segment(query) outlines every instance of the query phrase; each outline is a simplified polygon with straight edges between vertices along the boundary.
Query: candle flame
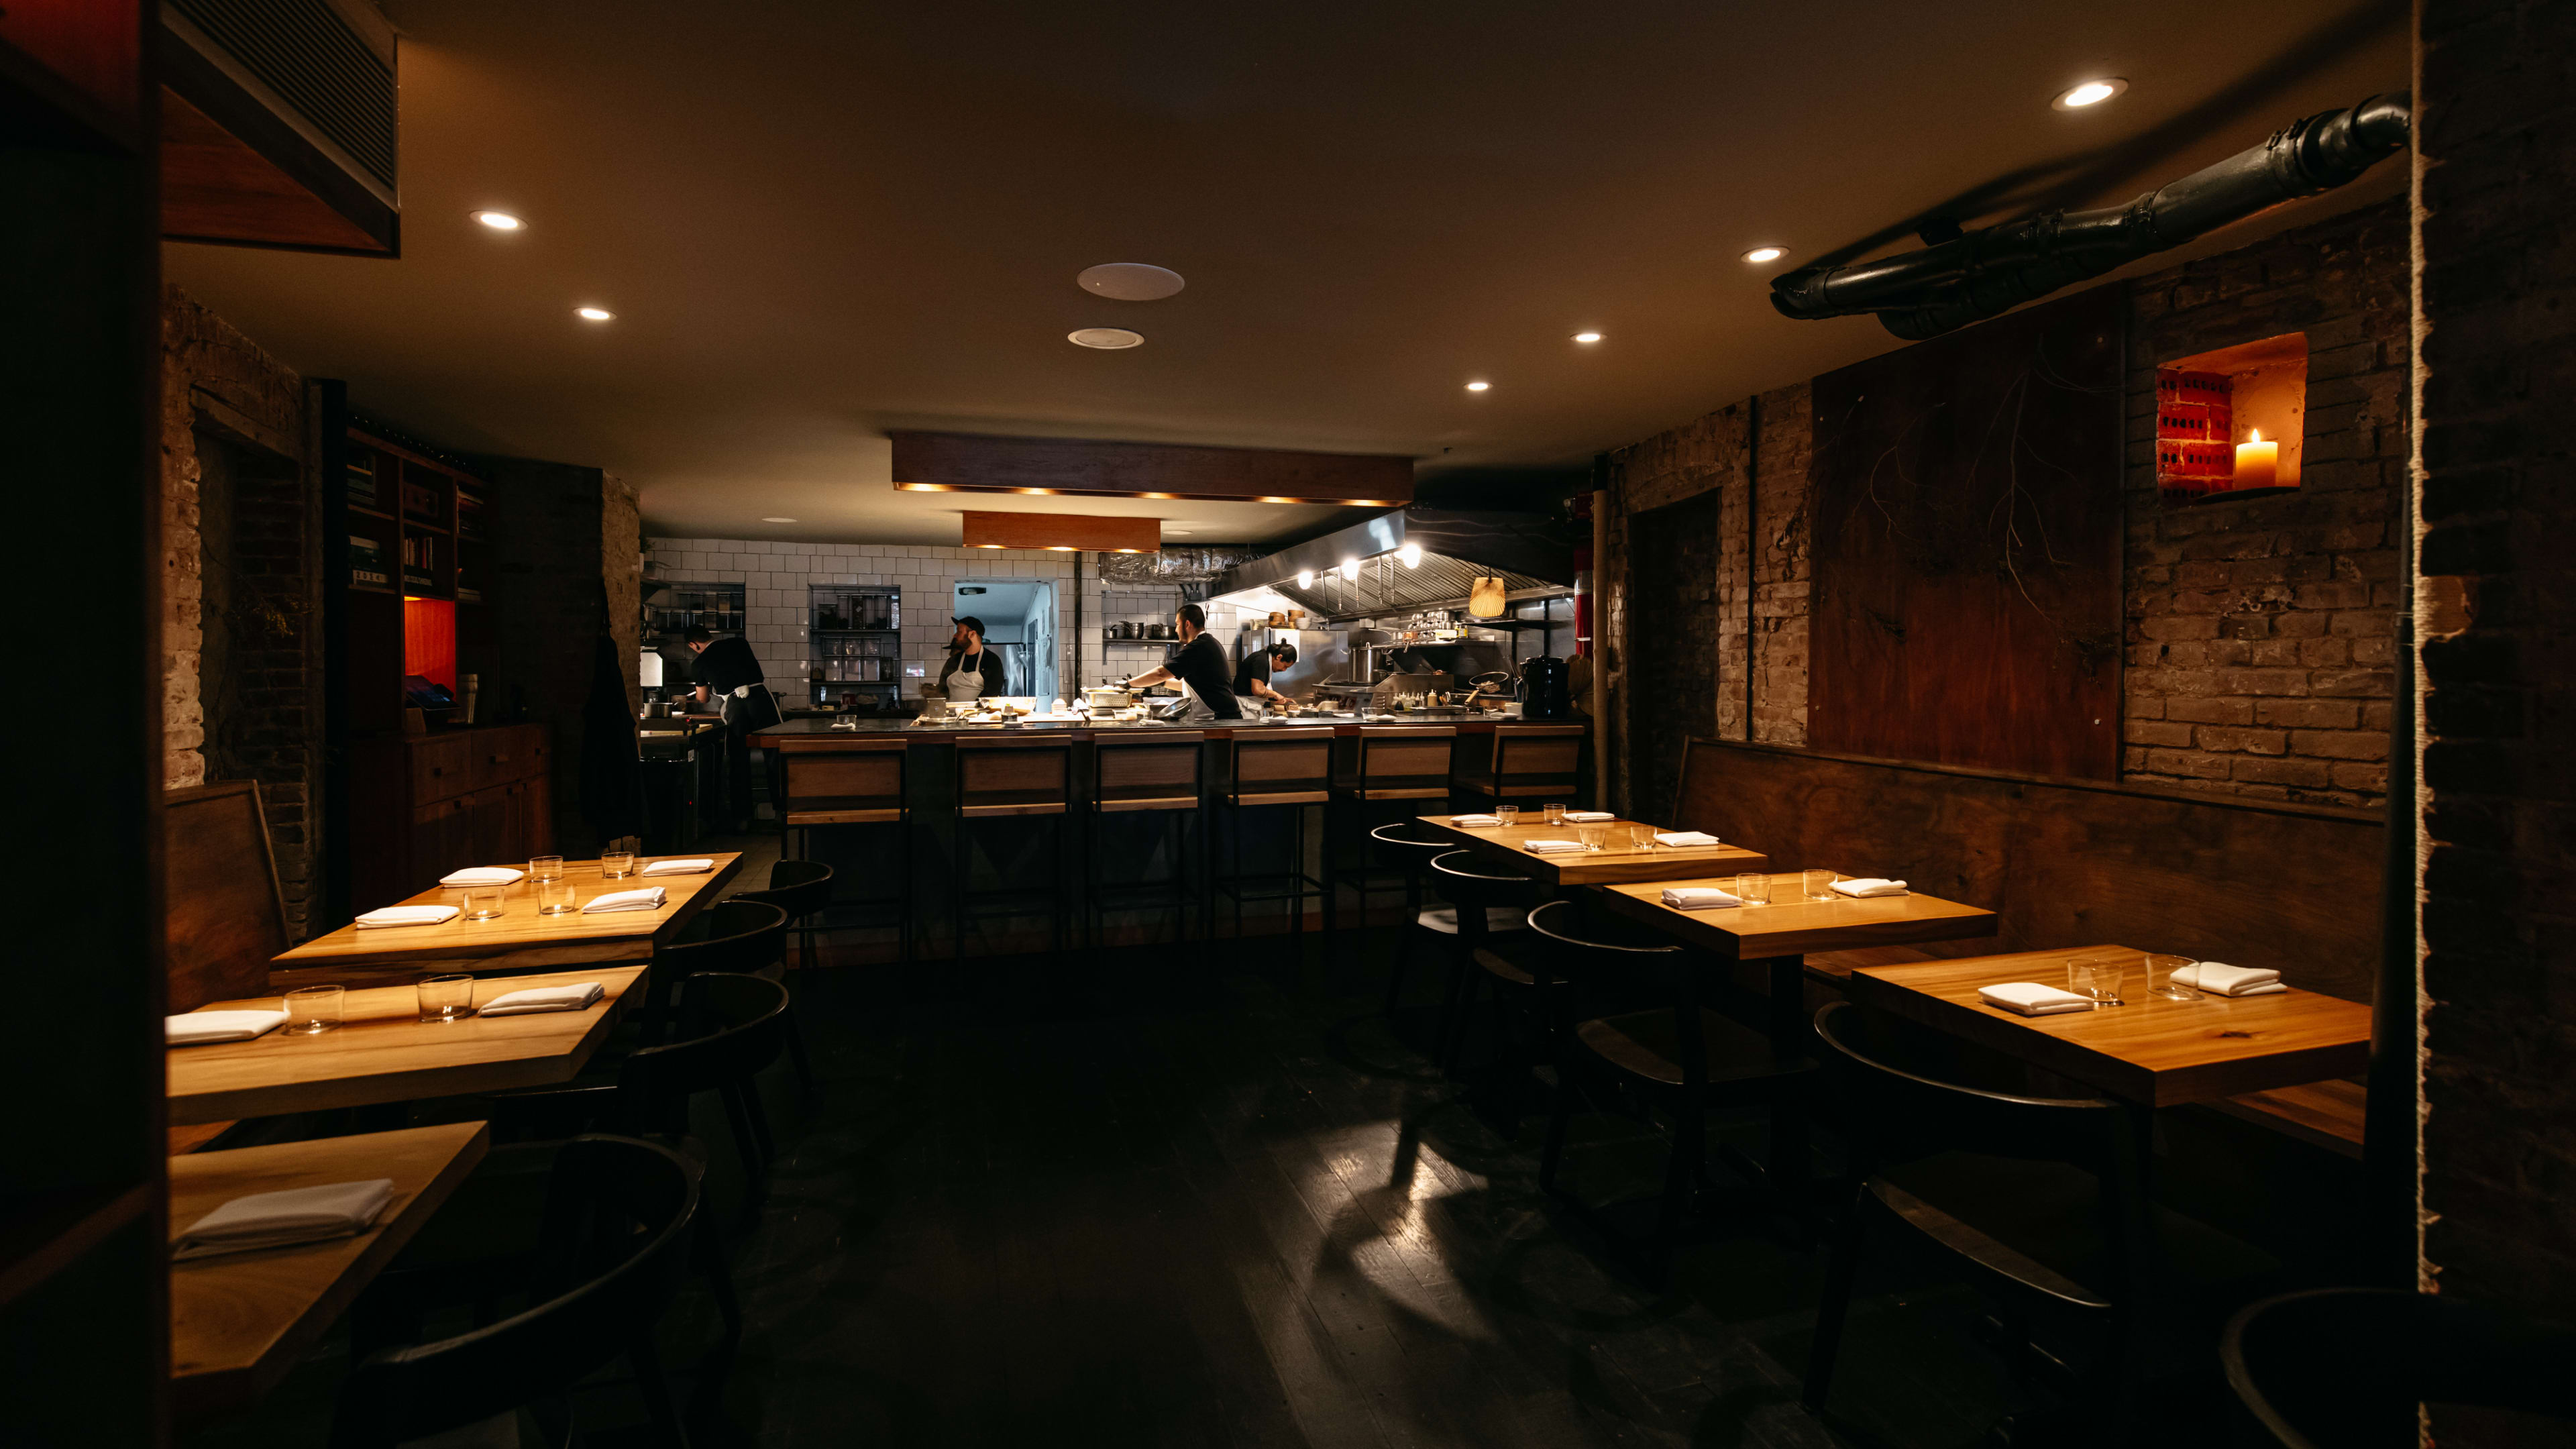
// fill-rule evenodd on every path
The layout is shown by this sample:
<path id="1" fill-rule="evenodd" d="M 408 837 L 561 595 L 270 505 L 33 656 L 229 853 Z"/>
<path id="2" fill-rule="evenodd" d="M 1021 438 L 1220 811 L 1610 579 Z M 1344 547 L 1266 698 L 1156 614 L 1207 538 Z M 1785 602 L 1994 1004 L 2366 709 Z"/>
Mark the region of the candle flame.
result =
<path id="1" fill-rule="evenodd" d="M 2259 429 L 2252 429 L 2250 441 L 2258 443 L 2262 441 Z"/>

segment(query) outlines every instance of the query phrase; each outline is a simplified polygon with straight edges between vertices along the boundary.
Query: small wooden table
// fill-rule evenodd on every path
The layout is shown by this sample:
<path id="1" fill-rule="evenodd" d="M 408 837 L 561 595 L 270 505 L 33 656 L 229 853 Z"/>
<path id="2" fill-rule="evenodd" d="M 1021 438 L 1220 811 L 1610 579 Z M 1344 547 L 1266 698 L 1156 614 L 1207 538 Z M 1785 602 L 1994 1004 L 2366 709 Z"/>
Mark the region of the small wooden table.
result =
<path id="1" fill-rule="evenodd" d="M 2142 968 L 2132 968 L 2123 1006 L 2029 1018 L 1980 1002 L 1978 987 L 2019 980 L 2062 987 L 2068 957 L 2142 952 L 2114 944 L 1863 968 L 1853 971 L 1847 989 L 1855 1002 L 1900 1015 L 2020 1059 L 2138 1106 L 2160 1108 L 2357 1074 L 2367 1067 L 2371 1011 L 2365 1004 L 2300 990 L 2240 998 L 2210 996 L 2179 1002 L 2145 994 Z"/>
<path id="2" fill-rule="evenodd" d="M 352 1238 L 175 1262 L 170 1265 L 171 1367 L 176 1408 L 188 1416 L 252 1403 L 271 1389 L 411 1239 L 484 1155 L 488 1141 L 485 1123 L 473 1122 L 177 1156 L 169 1160 L 169 1229 L 171 1240 L 221 1204 L 244 1195 L 379 1178 L 393 1180 L 395 1197 L 373 1228 Z"/>
<path id="3" fill-rule="evenodd" d="M 1526 812 L 1514 826 L 1461 827 L 1450 824 L 1454 811 L 1416 816 L 1417 827 L 1530 873 L 1531 877 L 1553 888 L 1641 881 L 1661 881 L 1676 875 L 1726 876 L 1739 871 L 1769 871 L 1768 856 L 1736 845 L 1676 847 L 1659 846 L 1640 852 L 1628 843 L 1628 828 L 1642 823 L 1621 819 L 1547 826 Z M 1538 839 L 1579 839 L 1577 831 L 1587 825 L 1607 827 L 1611 843 L 1602 851 L 1538 853 L 1521 848 L 1525 842 Z"/>
<path id="4" fill-rule="evenodd" d="M 424 970 L 464 971 L 479 975 L 517 971 L 558 970 L 591 963 L 643 961 L 721 893 L 740 871 L 739 853 L 708 852 L 701 855 L 637 857 L 638 874 L 618 880 L 605 879 L 596 860 L 566 862 L 566 873 L 584 904 L 601 894 L 659 885 L 667 898 L 661 910 L 542 916 L 537 913 L 534 884 L 525 879 L 505 889 L 505 915 L 493 920 L 454 919 L 441 925 L 362 930 L 350 924 L 272 957 L 272 970 L 310 971 L 313 980 L 352 983 L 408 981 Z M 714 868 L 704 873 L 645 877 L 639 871 L 657 859 L 712 859 Z M 401 903 L 407 905 L 463 905 L 462 890 L 442 887 L 424 891 Z"/>
<path id="5" fill-rule="evenodd" d="M 165 1075 L 169 1122 L 187 1124 L 559 1084 L 574 1077 L 607 1036 L 629 988 L 647 969 L 636 965 L 477 981 L 477 1006 L 509 991 L 592 980 L 602 983 L 604 998 L 586 1010 L 421 1023 L 413 985 L 351 989 L 345 994 L 343 1027 L 317 1036 L 287 1036 L 276 1031 L 249 1041 L 168 1048 Z M 275 996 L 211 1003 L 202 1010 L 278 1009 L 279 999 Z"/>

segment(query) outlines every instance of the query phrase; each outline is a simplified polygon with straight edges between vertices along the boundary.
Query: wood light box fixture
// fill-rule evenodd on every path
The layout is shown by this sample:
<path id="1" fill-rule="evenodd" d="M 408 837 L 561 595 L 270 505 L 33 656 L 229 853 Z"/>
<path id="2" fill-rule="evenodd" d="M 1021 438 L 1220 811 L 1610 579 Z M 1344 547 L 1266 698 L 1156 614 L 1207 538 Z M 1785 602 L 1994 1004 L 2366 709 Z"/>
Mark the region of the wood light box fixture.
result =
<path id="1" fill-rule="evenodd" d="M 2303 333 L 2290 333 L 2160 363 L 2157 374 L 2157 461 L 2159 488 L 2168 502 L 2186 502 L 2298 488 L 2302 463 L 2308 344 Z"/>
<path id="2" fill-rule="evenodd" d="M 898 431 L 891 432 L 893 486 L 906 491 L 1011 493 L 1032 496 L 1073 496 L 1396 507 L 1412 501 L 1412 459 L 1397 455 L 1347 455 L 1276 450 Z"/>
<path id="3" fill-rule="evenodd" d="M 974 548 L 1141 553 L 1156 551 L 1160 546 L 1160 520 L 1156 518 L 964 511 L 962 537 L 964 547 Z"/>

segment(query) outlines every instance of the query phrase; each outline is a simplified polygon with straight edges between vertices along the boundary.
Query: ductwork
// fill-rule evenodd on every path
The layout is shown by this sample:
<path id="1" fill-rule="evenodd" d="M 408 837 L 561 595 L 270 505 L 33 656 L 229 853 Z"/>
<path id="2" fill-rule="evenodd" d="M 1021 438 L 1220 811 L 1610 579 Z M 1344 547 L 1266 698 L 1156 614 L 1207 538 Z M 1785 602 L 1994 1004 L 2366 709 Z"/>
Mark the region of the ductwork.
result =
<path id="1" fill-rule="evenodd" d="M 1909 341 L 1939 336 L 2301 197 L 2317 195 L 2348 183 L 2409 146 L 2411 101 L 2406 93 L 2390 93 L 2298 121 L 2260 145 L 2116 208 L 2047 214 L 1981 230 L 1898 257 L 1800 269 L 1773 279 L 1773 305 L 1787 317 L 1805 321 L 1874 311 L 1890 332 Z"/>

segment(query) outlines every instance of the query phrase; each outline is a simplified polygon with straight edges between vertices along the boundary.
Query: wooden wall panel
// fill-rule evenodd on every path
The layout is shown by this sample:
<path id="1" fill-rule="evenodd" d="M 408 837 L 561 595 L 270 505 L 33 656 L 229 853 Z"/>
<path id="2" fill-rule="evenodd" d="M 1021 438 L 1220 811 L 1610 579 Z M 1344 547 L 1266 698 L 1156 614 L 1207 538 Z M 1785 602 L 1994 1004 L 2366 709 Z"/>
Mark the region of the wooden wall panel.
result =
<path id="1" fill-rule="evenodd" d="M 1814 382 L 1813 536 L 1814 560 L 1808 742 L 1817 749 L 2074 777 L 2116 779 L 2119 761 L 2119 654 L 2122 628 L 2120 418 L 2122 390 L 2122 289 L 2106 286 L 1825 375 Z"/>
<path id="2" fill-rule="evenodd" d="M 1628 696 L 1633 757 L 1631 814 L 1648 821 L 1669 818 L 1688 740 L 1715 734 L 1721 636 L 1716 575 L 1720 553 L 1721 498 L 1713 489 L 1683 501 L 1636 514 L 1629 520 L 1630 556 Z M 1741 649 L 1741 633 L 1731 636 Z"/>
<path id="3" fill-rule="evenodd" d="M 166 792 L 162 811 L 167 889 L 167 1012 L 181 1014 L 213 1001 L 256 996 L 266 991 L 270 959 L 287 948 L 285 917 L 256 783 L 233 781 Z"/>

